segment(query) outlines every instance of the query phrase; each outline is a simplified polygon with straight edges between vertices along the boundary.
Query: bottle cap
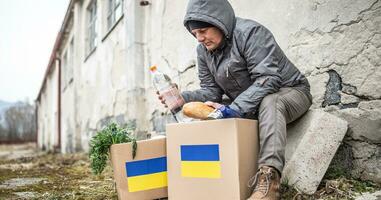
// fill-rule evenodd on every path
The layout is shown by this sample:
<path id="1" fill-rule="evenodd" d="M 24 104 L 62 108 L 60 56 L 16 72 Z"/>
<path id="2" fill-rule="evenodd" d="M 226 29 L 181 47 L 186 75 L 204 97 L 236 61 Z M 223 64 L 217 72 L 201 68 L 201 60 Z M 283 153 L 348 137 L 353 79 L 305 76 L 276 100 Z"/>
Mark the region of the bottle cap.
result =
<path id="1" fill-rule="evenodd" d="M 152 66 L 148 69 L 153 72 L 157 70 L 157 66 L 155 65 Z"/>

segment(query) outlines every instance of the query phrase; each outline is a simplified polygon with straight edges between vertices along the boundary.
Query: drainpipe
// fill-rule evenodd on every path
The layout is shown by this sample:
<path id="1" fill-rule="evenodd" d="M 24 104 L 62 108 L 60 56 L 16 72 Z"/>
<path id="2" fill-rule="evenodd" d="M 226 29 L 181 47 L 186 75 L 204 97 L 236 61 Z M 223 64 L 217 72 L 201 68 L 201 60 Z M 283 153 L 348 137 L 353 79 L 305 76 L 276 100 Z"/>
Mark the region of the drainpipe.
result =
<path id="1" fill-rule="evenodd" d="M 39 146 L 38 145 L 38 133 L 39 129 L 38 124 L 38 101 L 35 101 L 35 122 L 36 130 L 35 128 L 36 133 L 36 137 L 35 140 L 36 144 L 36 148 L 37 150 Z"/>
<path id="2" fill-rule="evenodd" d="M 61 152 L 62 152 L 61 149 L 61 59 L 57 57 L 55 59 L 57 63 L 58 69 L 58 89 L 57 98 L 58 104 L 57 102 L 58 109 L 57 107 L 58 113 L 57 112 L 58 117 L 58 124 L 57 122 L 58 130 L 58 143 L 56 149 L 57 149 Z"/>

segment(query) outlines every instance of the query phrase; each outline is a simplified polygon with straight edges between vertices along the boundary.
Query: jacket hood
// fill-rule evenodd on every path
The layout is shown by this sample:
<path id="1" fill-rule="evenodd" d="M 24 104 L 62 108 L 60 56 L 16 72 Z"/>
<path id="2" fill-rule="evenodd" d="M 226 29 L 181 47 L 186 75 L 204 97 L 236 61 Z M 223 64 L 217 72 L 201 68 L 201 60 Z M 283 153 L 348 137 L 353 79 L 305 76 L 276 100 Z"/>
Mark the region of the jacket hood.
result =
<path id="1" fill-rule="evenodd" d="M 184 25 L 190 33 L 191 31 L 187 23 L 188 21 L 193 20 L 201 21 L 209 23 L 215 26 L 221 30 L 228 39 L 232 37 L 233 32 L 236 20 L 234 11 L 230 3 L 226 0 L 189 0 L 186 12 L 184 19 Z"/>

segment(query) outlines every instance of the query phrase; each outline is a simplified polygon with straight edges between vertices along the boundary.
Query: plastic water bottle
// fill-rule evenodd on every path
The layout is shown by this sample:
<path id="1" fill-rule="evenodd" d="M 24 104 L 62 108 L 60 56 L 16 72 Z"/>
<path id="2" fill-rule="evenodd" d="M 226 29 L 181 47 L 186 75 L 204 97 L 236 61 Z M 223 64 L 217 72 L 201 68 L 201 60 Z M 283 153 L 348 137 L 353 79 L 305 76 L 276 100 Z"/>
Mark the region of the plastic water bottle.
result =
<path id="1" fill-rule="evenodd" d="M 152 75 L 153 84 L 157 91 L 159 91 L 159 94 L 163 96 L 164 99 L 166 104 L 178 122 L 182 121 L 181 110 L 182 106 L 185 102 L 183 98 L 180 94 L 178 88 L 173 84 L 172 83 L 171 79 L 165 74 L 159 71 L 156 66 L 153 66 L 149 68 Z"/>

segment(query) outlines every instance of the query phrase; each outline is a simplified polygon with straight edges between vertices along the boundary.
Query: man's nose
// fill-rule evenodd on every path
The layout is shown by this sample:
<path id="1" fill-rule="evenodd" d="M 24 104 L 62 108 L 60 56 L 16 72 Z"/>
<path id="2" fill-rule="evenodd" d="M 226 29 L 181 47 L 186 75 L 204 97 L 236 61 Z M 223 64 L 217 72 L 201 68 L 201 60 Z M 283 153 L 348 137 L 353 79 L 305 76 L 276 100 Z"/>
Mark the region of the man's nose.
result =
<path id="1" fill-rule="evenodd" d="M 206 39 L 205 38 L 204 36 L 200 34 L 196 34 L 196 39 L 197 37 L 198 42 L 202 42 Z"/>

